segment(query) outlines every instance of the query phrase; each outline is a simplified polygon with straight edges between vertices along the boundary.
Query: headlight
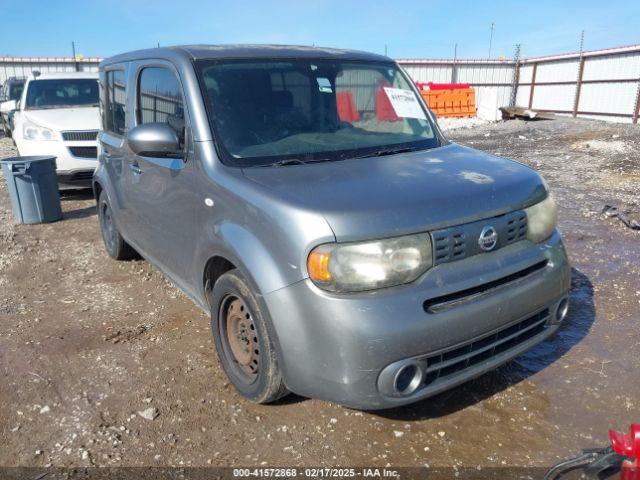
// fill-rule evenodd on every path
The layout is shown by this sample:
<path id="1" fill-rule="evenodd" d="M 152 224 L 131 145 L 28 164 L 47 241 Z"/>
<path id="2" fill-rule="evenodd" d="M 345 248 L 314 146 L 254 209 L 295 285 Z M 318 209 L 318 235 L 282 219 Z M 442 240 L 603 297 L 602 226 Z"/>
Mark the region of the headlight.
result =
<path id="1" fill-rule="evenodd" d="M 326 290 L 337 292 L 354 292 L 394 286 L 414 281 L 432 265 L 432 248 L 429 234 L 423 233 L 382 240 L 341 244 L 335 243 L 322 245 L 314 249 L 308 257 L 307 266 L 310 278 L 317 285 Z"/>
<path id="2" fill-rule="evenodd" d="M 525 209 L 524 210 L 527 216 L 527 237 L 531 242 L 539 243 L 550 237 L 556 227 L 557 221 L 557 206 L 550 194 L 545 200 Z"/>
<path id="3" fill-rule="evenodd" d="M 56 140 L 55 136 L 53 131 L 47 128 L 39 126 L 30 122 L 25 122 L 23 125 L 23 138 L 26 140 L 51 141 Z"/>

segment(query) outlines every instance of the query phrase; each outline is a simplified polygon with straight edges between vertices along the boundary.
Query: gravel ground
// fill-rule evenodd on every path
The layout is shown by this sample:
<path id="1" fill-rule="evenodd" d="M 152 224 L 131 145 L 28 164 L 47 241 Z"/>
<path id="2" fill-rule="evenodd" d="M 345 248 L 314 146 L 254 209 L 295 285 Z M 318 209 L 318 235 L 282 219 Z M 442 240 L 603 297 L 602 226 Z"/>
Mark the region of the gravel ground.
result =
<path id="1" fill-rule="evenodd" d="M 581 448 L 606 445 L 608 427 L 623 429 L 640 418 L 638 309 L 640 301 L 639 234 L 599 214 L 605 203 L 615 204 L 640 220 L 640 127 L 561 119 L 554 121 L 487 123 L 451 130 L 453 141 L 522 161 L 542 171 L 560 205 L 560 226 L 574 267 L 571 313 L 559 334 L 510 364 L 451 391 L 409 407 L 376 413 L 357 412 L 329 403 L 292 396 L 276 406 L 258 406 L 245 401 L 233 391 L 217 362 L 207 317 L 143 260 L 121 263 L 109 260 L 101 244 L 94 202 L 89 194 L 65 195 L 62 201 L 66 219 L 55 224 L 27 226 L 13 224 L 5 183 L 0 184 L 0 466 L 171 466 L 305 465 L 328 466 L 544 466 L 578 453 Z M 9 140 L 0 138 L 0 158 L 15 154 Z"/>

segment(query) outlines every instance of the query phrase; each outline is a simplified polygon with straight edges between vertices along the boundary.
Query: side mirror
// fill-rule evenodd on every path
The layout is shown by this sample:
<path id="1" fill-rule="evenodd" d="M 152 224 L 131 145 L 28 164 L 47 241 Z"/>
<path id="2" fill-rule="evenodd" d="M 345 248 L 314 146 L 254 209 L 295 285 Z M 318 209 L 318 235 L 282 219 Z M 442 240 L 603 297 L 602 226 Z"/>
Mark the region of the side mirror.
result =
<path id="1" fill-rule="evenodd" d="M 174 158 L 180 158 L 183 153 L 178 136 L 174 129 L 165 123 L 146 123 L 135 127 L 128 132 L 127 137 L 129 146 L 134 153 L 140 156 Z"/>
<path id="2" fill-rule="evenodd" d="M 10 101 L 2 102 L 0 105 L 0 112 L 3 113 L 7 113 L 13 110 L 17 110 L 18 108 L 16 100 L 8 100 Z"/>

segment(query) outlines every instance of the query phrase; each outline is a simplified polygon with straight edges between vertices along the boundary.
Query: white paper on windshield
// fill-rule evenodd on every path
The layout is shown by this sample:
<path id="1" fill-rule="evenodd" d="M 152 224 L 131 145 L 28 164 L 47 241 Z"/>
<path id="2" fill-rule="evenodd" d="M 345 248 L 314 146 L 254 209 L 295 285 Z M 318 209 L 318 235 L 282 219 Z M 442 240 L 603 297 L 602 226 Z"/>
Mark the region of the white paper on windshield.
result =
<path id="1" fill-rule="evenodd" d="M 384 87 L 386 93 L 397 116 L 403 118 L 413 118 L 426 120 L 426 116 L 415 95 L 412 91 L 408 90 Z"/>

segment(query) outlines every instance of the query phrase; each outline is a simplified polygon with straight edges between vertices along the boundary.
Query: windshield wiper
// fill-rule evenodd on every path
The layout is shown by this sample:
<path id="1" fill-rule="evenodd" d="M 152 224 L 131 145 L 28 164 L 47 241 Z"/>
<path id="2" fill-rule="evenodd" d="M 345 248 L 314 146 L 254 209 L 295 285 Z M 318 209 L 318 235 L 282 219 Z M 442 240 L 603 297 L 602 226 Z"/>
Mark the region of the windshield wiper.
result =
<path id="1" fill-rule="evenodd" d="M 284 159 L 273 163 L 263 165 L 259 165 L 259 167 L 278 167 L 294 165 L 300 165 L 328 161 L 329 159 L 322 158 L 318 159 L 311 159 L 305 160 L 297 158 L 292 158 L 288 159 Z"/>
<path id="2" fill-rule="evenodd" d="M 403 153 L 412 152 L 418 149 L 414 147 L 400 147 L 396 148 L 390 148 L 382 149 L 362 155 L 353 158 L 364 158 L 385 156 L 398 154 Z"/>

